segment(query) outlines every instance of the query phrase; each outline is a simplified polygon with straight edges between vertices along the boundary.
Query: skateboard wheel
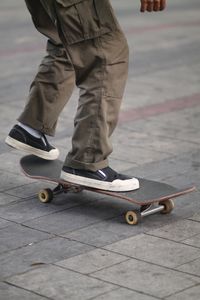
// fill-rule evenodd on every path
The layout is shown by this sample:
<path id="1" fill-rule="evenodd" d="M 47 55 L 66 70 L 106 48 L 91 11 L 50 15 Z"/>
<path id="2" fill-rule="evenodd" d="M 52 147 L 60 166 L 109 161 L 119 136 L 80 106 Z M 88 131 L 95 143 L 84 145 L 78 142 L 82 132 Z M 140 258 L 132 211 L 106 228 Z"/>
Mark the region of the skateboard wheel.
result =
<path id="1" fill-rule="evenodd" d="M 164 207 L 164 208 L 161 212 L 161 214 L 167 214 L 171 212 L 174 208 L 174 201 L 171 199 L 169 199 L 165 201 L 159 203 L 159 205 L 163 205 Z"/>
<path id="2" fill-rule="evenodd" d="M 136 225 L 138 222 L 140 218 L 139 214 L 135 213 L 137 212 L 132 211 L 128 211 L 127 213 L 126 211 L 125 218 L 126 222 L 130 225 Z"/>
<path id="3" fill-rule="evenodd" d="M 53 197 L 53 192 L 52 190 L 48 188 L 48 189 L 41 190 L 38 194 L 38 199 L 43 203 L 48 203 L 52 201 Z"/>

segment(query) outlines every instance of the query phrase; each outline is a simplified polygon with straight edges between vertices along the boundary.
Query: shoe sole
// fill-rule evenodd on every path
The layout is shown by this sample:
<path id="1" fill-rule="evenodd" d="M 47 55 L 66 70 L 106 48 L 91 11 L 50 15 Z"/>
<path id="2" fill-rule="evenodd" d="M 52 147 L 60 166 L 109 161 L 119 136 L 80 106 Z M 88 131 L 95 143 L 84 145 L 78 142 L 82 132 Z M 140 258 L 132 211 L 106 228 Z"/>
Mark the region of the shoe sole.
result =
<path id="1" fill-rule="evenodd" d="M 39 149 L 37 149 L 33 147 L 16 140 L 9 136 L 8 136 L 5 141 L 6 144 L 11 147 L 15 149 L 24 151 L 27 153 L 37 156 L 46 160 L 55 160 L 57 159 L 59 155 L 59 151 L 58 149 L 54 149 L 49 152 L 44 151 Z"/>
<path id="2" fill-rule="evenodd" d="M 60 178 L 68 182 L 83 186 L 99 189 L 108 191 L 119 192 L 124 192 L 139 189 L 139 183 L 138 179 L 134 178 L 125 180 L 121 180 L 117 179 L 112 182 L 108 182 L 92 179 L 85 177 L 72 174 L 61 171 L 61 175 Z"/>

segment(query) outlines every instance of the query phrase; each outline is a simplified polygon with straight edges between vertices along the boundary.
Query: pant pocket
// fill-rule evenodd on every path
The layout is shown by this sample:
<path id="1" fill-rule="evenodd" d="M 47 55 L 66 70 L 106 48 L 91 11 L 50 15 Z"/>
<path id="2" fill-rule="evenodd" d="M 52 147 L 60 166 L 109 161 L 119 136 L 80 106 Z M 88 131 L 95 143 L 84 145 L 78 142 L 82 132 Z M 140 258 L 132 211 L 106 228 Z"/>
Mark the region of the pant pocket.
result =
<path id="1" fill-rule="evenodd" d="M 71 7 L 65 7 L 61 5 L 57 5 L 57 11 L 59 26 L 62 32 L 62 34 L 67 44 L 70 45 L 87 39 L 91 39 L 95 37 L 100 35 L 99 19 L 96 13 L 95 7 L 93 4 L 93 0 L 88 0 L 69 6 Z"/>
<path id="2" fill-rule="evenodd" d="M 100 1 L 101 5 L 98 4 L 98 1 L 92 0 L 85 0 L 77 2 L 79 0 L 71 0 L 77 3 L 69 6 L 62 4 L 63 0 L 57 0 L 57 13 L 60 27 L 63 35 L 68 45 L 76 43 L 85 40 L 94 38 L 100 36 L 113 30 L 117 28 L 117 22 L 112 11 L 112 7 L 110 6 L 109 1 L 105 0 Z"/>

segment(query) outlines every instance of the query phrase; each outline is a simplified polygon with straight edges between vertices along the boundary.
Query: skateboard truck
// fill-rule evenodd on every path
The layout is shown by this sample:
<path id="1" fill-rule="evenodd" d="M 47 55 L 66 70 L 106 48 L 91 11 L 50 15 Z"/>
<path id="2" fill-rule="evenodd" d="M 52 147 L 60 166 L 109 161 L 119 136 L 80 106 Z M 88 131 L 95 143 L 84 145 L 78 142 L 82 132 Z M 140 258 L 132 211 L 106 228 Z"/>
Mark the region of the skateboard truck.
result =
<path id="1" fill-rule="evenodd" d="M 66 193 L 70 192 L 70 191 L 74 193 L 78 193 L 82 191 L 83 189 L 81 186 L 68 184 L 69 183 L 59 183 L 53 190 L 49 188 L 43 189 L 39 191 L 38 195 L 38 199 L 43 203 L 48 203 L 52 201 L 55 195 L 61 194 L 62 193 Z"/>
<path id="2" fill-rule="evenodd" d="M 155 214 L 160 212 L 162 214 L 169 214 L 174 208 L 174 201 L 171 199 L 169 199 L 162 202 L 158 203 L 158 206 L 156 206 L 152 204 L 141 206 L 140 211 L 141 212 L 131 211 L 126 212 L 125 217 L 126 222 L 130 225 L 135 225 L 143 218 L 147 216 Z"/>

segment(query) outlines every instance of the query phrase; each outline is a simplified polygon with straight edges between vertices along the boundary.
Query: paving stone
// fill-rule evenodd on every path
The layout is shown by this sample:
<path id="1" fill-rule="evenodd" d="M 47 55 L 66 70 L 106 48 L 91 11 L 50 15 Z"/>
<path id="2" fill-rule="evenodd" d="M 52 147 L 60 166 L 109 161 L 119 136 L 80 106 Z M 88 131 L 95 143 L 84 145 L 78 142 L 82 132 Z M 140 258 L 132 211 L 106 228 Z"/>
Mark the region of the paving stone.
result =
<path id="1" fill-rule="evenodd" d="M 194 221 L 200 222 L 200 212 L 196 212 L 191 218 L 191 220 L 195 220 Z"/>
<path id="2" fill-rule="evenodd" d="M 114 151 L 111 155 L 111 158 L 114 159 L 118 159 L 122 161 L 133 163 L 139 165 L 155 161 L 164 159 L 171 156 L 170 155 L 170 154 L 152 150 L 135 146 L 134 149 L 133 153 L 130 153 L 130 148 L 126 146 L 122 147 L 124 148 L 118 147 L 116 146 Z"/>
<path id="3" fill-rule="evenodd" d="M 103 295 L 95 297 L 95 300 L 130 300 L 153 300 L 158 299 L 153 297 L 143 294 L 145 293 L 140 293 L 123 288 L 118 288 L 120 289 L 117 289 L 108 293 L 106 293 Z"/>
<path id="4" fill-rule="evenodd" d="M 112 251 L 135 258 L 167 267 L 175 267 L 179 265 L 187 262 L 197 258 L 200 256 L 200 249 L 195 248 L 185 245 L 164 239 L 146 235 L 144 233 L 139 235 L 126 239 L 105 247 L 106 250 Z M 146 249 L 145 251 L 141 251 L 141 249 Z"/>
<path id="5" fill-rule="evenodd" d="M 200 279 L 192 276 L 177 272 L 172 270 L 133 259 L 128 260 L 130 261 L 123 262 L 115 266 L 93 273 L 92 276 L 99 279 L 128 288 L 132 290 L 150 295 L 159 298 L 163 298 L 187 288 L 191 287 L 200 282 Z"/>
<path id="6" fill-rule="evenodd" d="M 200 258 L 199 258 L 195 260 L 191 260 L 191 261 L 176 268 L 176 269 L 181 271 L 184 272 L 195 275 L 200 277 Z"/>
<path id="7" fill-rule="evenodd" d="M 4 228 L 10 225 L 13 225 L 14 223 L 1 218 L 0 219 L 0 229 Z"/>
<path id="8" fill-rule="evenodd" d="M 192 246 L 200 248 L 200 234 L 198 234 L 188 239 L 184 240 L 184 243 Z"/>
<path id="9" fill-rule="evenodd" d="M 16 249 L 23 246 L 35 243 L 36 242 L 47 239 L 52 237 L 52 235 L 28 228 L 25 227 L 20 225 L 14 224 L 16 225 L 8 226 L 5 228 L 0 230 L 0 253 L 12 250 L 12 249 Z"/>
<path id="10" fill-rule="evenodd" d="M 4 153 L 0 155 L 0 162 L 2 162 L 0 168 L 3 171 L 12 173 L 17 174 L 22 178 L 24 178 L 24 181 L 26 181 L 26 177 L 22 174 L 19 162 L 21 157 L 21 153 L 15 150 L 11 150 L 13 151 L 9 150 L 14 148 L 11 148 L 6 145 L 7 151 Z"/>
<path id="11" fill-rule="evenodd" d="M 200 285 L 198 285 L 183 291 L 177 294 L 175 294 L 170 297 L 166 298 L 168 300 L 189 300 L 187 299 L 195 300 L 199 300 L 200 290 Z"/>
<path id="12" fill-rule="evenodd" d="M 0 154 L 7 152 L 8 152 L 8 148 L 6 144 L 5 143 L 5 142 L 0 141 Z M 11 151 L 11 150 L 10 149 L 10 151 Z M 1 159 L 1 158 L 0 157 L 0 159 Z"/>
<path id="13" fill-rule="evenodd" d="M 185 174 L 190 174 L 198 171 L 197 167 L 200 161 L 200 151 L 194 150 L 196 151 L 181 154 L 177 156 L 173 156 L 169 158 L 148 163 L 137 168 L 134 168 L 135 174 L 139 177 L 145 177 L 154 180 L 159 180 L 161 181 L 172 178 L 174 180 L 172 184 L 178 187 L 180 185 L 178 184 L 185 185 L 185 186 L 189 184 L 190 186 L 191 182 L 191 179 L 181 183 L 179 179 L 180 175 Z M 132 171 L 131 167 L 129 171 L 126 172 L 130 175 Z"/>
<path id="14" fill-rule="evenodd" d="M 14 196 L 4 193 L 0 192 L 0 206 L 9 204 L 15 202 L 21 201 L 22 199 L 16 196 Z"/>
<path id="15" fill-rule="evenodd" d="M 24 181 L 22 177 L 18 176 L 16 176 L 16 174 L 11 173 L 0 170 L 0 192 L 6 191 L 6 190 L 18 187 L 18 186 L 22 186 L 24 183 Z"/>
<path id="16" fill-rule="evenodd" d="M 23 223 L 33 228 L 40 229 L 49 232 L 57 234 L 62 234 L 85 227 L 89 225 L 94 224 L 101 221 L 105 219 L 113 218 L 113 217 L 121 214 L 122 209 L 119 202 L 111 199 L 111 197 L 110 201 L 103 199 L 87 202 L 89 203 L 82 203 L 82 205 L 61 211 L 51 215 L 50 219 L 48 215 L 28 222 Z M 92 195 L 93 199 L 99 199 L 99 194 L 94 194 L 96 195 Z"/>
<path id="17" fill-rule="evenodd" d="M 149 231 L 148 234 L 151 235 L 164 238 L 175 241 L 184 241 L 184 240 L 194 236 L 195 235 L 200 234 L 200 223 L 191 221 L 189 220 L 183 220 L 181 221 L 175 222 L 172 224 L 170 224 L 154 230 L 153 231 Z"/>
<path id="18" fill-rule="evenodd" d="M 44 183 L 36 181 L 31 180 L 28 182 L 25 180 L 24 184 L 21 186 L 7 190 L 5 193 L 6 194 L 11 197 L 16 195 L 21 199 L 33 198 L 37 201 L 38 201 L 38 197 L 37 195 L 40 190 L 44 188 L 44 187 Z M 54 186 L 51 184 L 47 184 L 45 187 L 51 188 Z"/>
<path id="19" fill-rule="evenodd" d="M 119 263 L 120 262 L 127 260 L 127 257 L 120 255 L 107 251 L 100 249 L 96 249 L 98 250 L 93 250 L 89 252 L 58 262 L 56 265 L 84 274 L 89 274 L 89 273 L 97 271 L 101 269 L 106 268 Z"/>
<path id="20" fill-rule="evenodd" d="M 0 277 L 6 277 L 20 273 L 34 268 L 41 264 L 45 264 L 54 263 L 58 261 L 62 260 L 84 253 L 93 249 L 92 247 L 84 244 L 62 238 L 51 238 L 53 239 L 46 240 L 15 250 L 5 253 L 0 256 L 0 266 L 1 264 L 0 273 Z"/>
<path id="21" fill-rule="evenodd" d="M 2 207 L 0 211 L 0 217 L 4 218 L 11 221 L 19 222 L 19 223 L 38 218 L 47 215 L 55 213 L 59 211 L 64 211 L 65 209 L 87 203 L 87 202 L 93 200 L 85 193 L 80 195 L 71 193 L 62 195 L 62 198 L 59 197 L 54 201 L 50 203 L 43 203 L 39 202 L 37 198 L 30 199 Z M 64 215 L 67 212 L 63 212 Z"/>
<path id="22" fill-rule="evenodd" d="M 129 148 L 134 149 L 133 154 L 137 155 L 138 148 L 145 149 L 149 149 L 147 150 L 151 152 L 152 150 L 159 153 L 166 153 L 174 155 L 181 154 L 183 154 L 183 152 L 187 152 L 191 151 L 196 150 L 196 143 L 194 144 L 190 141 L 186 141 L 178 140 L 180 141 L 175 143 L 173 138 L 170 138 L 164 135 L 162 136 L 158 135 L 154 135 L 152 131 L 152 133 L 141 131 L 140 132 L 136 131 L 128 130 L 125 135 L 124 133 L 124 129 L 122 130 L 119 128 L 116 133 L 114 137 L 114 148 L 118 145 L 123 145 L 124 148 L 131 149 Z"/>
<path id="23" fill-rule="evenodd" d="M 121 217 L 117 218 L 114 218 L 110 220 L 103 221 L 96 224 L 92 224 L 89 226 L 84 227 L 65 234 L 61 234 L 61 236 L 78 241 L 87 243 L 88 244 L 97 247 L 101 247 L 123 239 L 134 235 L 138 233 L 139 232 L 143 232 L 143 229 L 139 227 L 133 228 L 124 223 Z"/>
<path id="24" fill-rule="evenodd" d="M 125 221 L 124 217 L 124 213 L 129 210 L 133 209 L 132 205 L 125 206 L 121 204 L 122 209 L 121 214 L 119 217 L 114 218 L 100 222 L 78 229 L 76 229 L 70 232 L 59 234 L 62 236 L 98 247 L 102 247 L 127 238 L 141 233 L 148 232 L 153 229 L 155 229 L 163 226 L 163 224 L 170 224 L 177 221 L 180 217 L 176 215 L 172 214 L 164 216 L 160 214 L 156 214 L 143 219 L 137 226 L 129 226 Z"/>
<path id="25" fill-rule="evenodd" d="M 172 112 L 165 115 L 163 114 L 159 116 L 149 118 L 145 120 L 140 120 L 123 124 L 122 123 L 122 128 L 128 130 L 133 130 L 137 132 L 144 132 L 153 138 L 161 138 L 159 137 L 171 138 L 171 142 L 177 145 L 177 141 L 180 141 L 180 143 L 191 142 L 191 145 L 187 144 L 190 148 L 192 144 L 194 145 L 198 143 L 200 139 L 198 139 L 200 135 L 198 129 L 199 124 L 198 115 L 199 109 L 198 107 L 195 109 L 187 109 L 186 111 Z M 181 151 L 180 147 L 178 151 L 173 154 L 186 152 L 188 148 L 187 147 Z M 177 124 L 179 124 L 179 130 L 177 130 Z"/>
<path id="26" fill-rule="evenodd" d="M 183 218 L 190 219 L 194 214 L 196 212 L 200 210 L 200 200 L 199 202 L 200 193 L 198 192 L 195 192 L 188 194 L 179 198 L 175 199 L 175 210 L 171 213 L 174 214 L 176 215 L 174 216 L 180 216 L 183 220 Z"/>
<path id="27" fill-rule="evenodd" d="M 9 285 L 5 283 L 0 283 L 0 298 L 3 300 L 8 300 L 12 299 L 17 300 L 42 300 L 47 299 L 41 296 L 37 295 L 34 293 L 27 291 L 23 290 L 25 289 L 18 288 L 14 286 Z"/>
<path id="28" fill-rule="evenodd" d="M 182 174 L 176 178 L 175 174 L 173 177 L 169 178 L 167 178 L 167 180 L 169 183 L 170 184 L 178 186 L 188 187 L 189 186 L 194 186 L 196 187 L 196 191 L 191 194 L 192 196 L 195 192 L 195 194 L 199 194 L 200 188 L 199 179 L 200 181 L 200 172 L 198 171 L 191 171 L 191 174 L 190 172 L 186 173 Z M 190 173 L 190 176 L 189 174 Z"/>
<path id="29" fill-rule="evenodd" d="M 52 298 L 50 299 L 64 300 L 68 299 L 73 300 L 81 299 L 83 300 L 90 299 L 104 293 L 116 288 L 116 287 L 111 284 L 103 282 L 99 280 L 67 270 L 54 266 L 48 266 L 46 267 L 40 268 L 26 273 L 21 275 L 9 278 L 8 282 L 27 289 L 38 293 L 45 296 Z"/>

